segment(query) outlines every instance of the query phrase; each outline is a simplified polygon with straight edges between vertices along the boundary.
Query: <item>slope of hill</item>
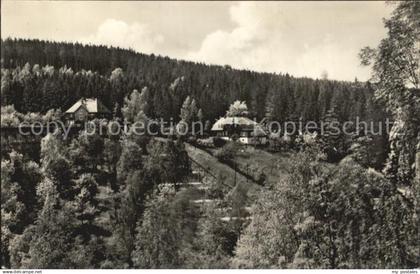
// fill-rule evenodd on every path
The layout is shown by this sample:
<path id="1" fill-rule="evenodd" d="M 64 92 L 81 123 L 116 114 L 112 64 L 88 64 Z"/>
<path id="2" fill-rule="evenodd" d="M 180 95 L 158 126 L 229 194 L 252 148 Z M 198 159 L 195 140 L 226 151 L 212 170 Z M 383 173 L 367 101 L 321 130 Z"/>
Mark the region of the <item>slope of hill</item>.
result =
<path id="1" fill-rule="evenodd" d="M 227 165 L 220 162 L 213 156 L 206 152 L 187 143 L 185 143 L 185 148 L 190 158 L 191 159 L 206 169 L 206 173 L 210 176 L 221 181 L 228 185 L 233 189 L 237 185 L 245 191 L 250 196 L 254 196 L 260 188 L 260 186 L 249 180 L 241 174 L 237 172 L 233 169 Z"/>
<path id="2" fill-rule="evenodd" d="M 225 114 L 227 107 L 235 100 L 246 101 L 253 115 L 260 119 L 266 117 L 280 121 L 296 119 L 319 121 L 331 107 L 335 107 L 342 120 L 354 119 L 357 115 L 363 120 L 370 119 L 372 89 L 369 83 L 332 81 L 304 78 L 295 78 L 287 74 L 283 75 L 232 69 L 228 66 L 207 65 L 171 59 L 167 57 L 141 54 L 130 50 L 100 46 L 18 39 L 1 40 L 2 88 L 1 99 L 3 105 L 13 104 L 20 112 L 35 111 L 44 112 L 52 108 L 66 108 L 82 97 L 98 97 L 112 110 L 117 103 L 116 113 L 122 105 L 124 98 L 134 89 L 142 90 L 146 86 L 148 90 L 148 115 L 152 117 L 161 117 L 167 120 L 171 119 L 178 120 L 180 107 L 187 96 L 193 97 L 202 111 L 205 119 L 211 121 Z"/>

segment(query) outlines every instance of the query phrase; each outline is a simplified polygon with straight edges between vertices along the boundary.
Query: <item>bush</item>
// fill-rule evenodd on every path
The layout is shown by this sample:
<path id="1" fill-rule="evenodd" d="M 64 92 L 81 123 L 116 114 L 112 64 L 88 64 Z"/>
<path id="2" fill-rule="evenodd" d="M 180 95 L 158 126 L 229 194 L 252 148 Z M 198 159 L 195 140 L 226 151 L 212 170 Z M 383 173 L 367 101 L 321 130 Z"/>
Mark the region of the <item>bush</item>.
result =
<path id="1" fill-rule="evenodd" d="M 219 137 L 214 137 L 213 139 L 213 143 L 215 147 L 223 147 L 227 142 L 227 141 Z"/>
<path id="2" fill-rule="evenodd" d="M 214 143 L 213 138 L 208 138 L 206 139 L 197 139 L 197 142 L 196 143 L 198 146 L 210 148 L 214 147 Z"/>
<path id="3" fill-rule="evenodd" d="M 268 151 L 273 152 L 280 152 L 282 149 L 281 141 L 280 138 L 275 138 L 277 139 L 269 139 L 268 144 Z"/>
<path id="4" fill-rule="evenodd" d="M 239 135 L 236 133 L 234 134 L 232 134 L 231 138 L 234 142 L 235 141 L 239 139 Z"/>
<path id="5" fill-rule="evenodd" d="M 195 136 L 191 136 L 187 138 L 188 143 L 195 144 L 197 143 L 197 137 Z"/>
<path id="6" fill-rule="evenodd" d="M 228 144 L 216 151 L 215 156 L 220 162 L 228 163 L 232 163 L 239 149 L 238 144 L 234 142 L 233 142 L 228 143 Z"/>

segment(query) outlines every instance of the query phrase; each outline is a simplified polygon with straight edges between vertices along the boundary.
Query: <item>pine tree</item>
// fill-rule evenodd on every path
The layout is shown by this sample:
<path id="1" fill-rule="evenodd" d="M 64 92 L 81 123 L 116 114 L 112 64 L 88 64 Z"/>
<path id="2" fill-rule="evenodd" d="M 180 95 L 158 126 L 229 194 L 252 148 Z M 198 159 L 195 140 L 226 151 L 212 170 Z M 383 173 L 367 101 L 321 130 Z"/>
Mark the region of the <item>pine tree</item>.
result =
<path id="1" fill-rule="evenodd" d="M 180 113 L 180 119 L 186 123 L 189 124 L 193 115 L 191 107 L 191 102 L 192 104 L 190 97 L 188 96 L 184 101 L 184 102 L 182 105 L 182 107 Z"/>
<path id="2" fill-rule="evenodd" d="M 327 153 L 329 161 L 337 162 L 344 154 L 344 137 L 342 125 L 336 112 L 333 106 L 327 113 L 323 119 L 323 122 L 321 136 L 322 145 L 325 152 Z"/>
<path id="3" fill-rule="evenodd" d="M 126 121 L 133 123 L 134 122 L 138 121 L 139 117 L 144 116 L 142 115 L 146 116 L 149 111 L 149 107 L 148 103 L 149 97 L 149 92 L 147 88 L 144 88 L 140 94 L 137 90 L 133 90 L 133 91 L 128 98 L 127 96 L 124 100 L 124 105 L 122 109 L 121 110 Z"/>
<path id="4" fill-rule="evenodd" d="M 138 223 L 137 228 L 137 234 L 135 243 L 136 248 L 132 256 L 136 267 L 141 268 L 174 268 L 181 267 L 184 263 L 184 254 L 185 233 L 188 227 L 183 227 L 184 218 L 183 214 L 186 214 L 181 210 L 176 210 L 172 208 L 176 203 L 175 190 L 167 187 L 162 189 L 160 193 L 153 195 L 147 206 L 143 220 Z"/>
<path id="5" fill-rule="evenodd" d="M 192 100 L 189 109 L 190 107 L 190 114 L 191 118 L 190 122 L 196 121 L 197 119 L 199 109 L 198 109 L 196 100 L 193 98 Z"/>
<path id="6" fill-rule="evenodd" d="M 200 108 L 197 113 L 197 120 L 201 122 L 204 122 L 204 115 L 202 109 Z"/>

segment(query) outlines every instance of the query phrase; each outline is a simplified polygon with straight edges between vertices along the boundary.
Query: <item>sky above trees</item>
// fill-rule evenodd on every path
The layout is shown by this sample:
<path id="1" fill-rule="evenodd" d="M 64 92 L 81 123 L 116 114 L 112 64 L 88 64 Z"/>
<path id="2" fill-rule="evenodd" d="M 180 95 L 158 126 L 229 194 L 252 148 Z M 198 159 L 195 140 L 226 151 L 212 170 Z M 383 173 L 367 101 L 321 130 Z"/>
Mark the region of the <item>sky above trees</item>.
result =
<path id="1" fill-rule="evenodd" d="M 244 68 L 259 71 L 289 73 L 296 76 L 305 76 L 320 78 L 326 71 L 329 79 L 352 80 L 356 77 L 360 80 L 369 80 L 369 68 L 360 66 L 357 54 L 361 47 L 368 45 L 375 47 L 386 34 L 382 21 L 382 17 L 388 17 L 394 6 L 381 2 L 218 2 L 214 3 L 206 2 L 86 2 L 26 1 L 14 2 L 6 0 L 2 2 L 1 20 L 1 37 L 32 38 L 110 45 L 133 49 L 140 52 L 167 55 L 171 57 L 222 65 L 227 64 L 237 68 Z"/>

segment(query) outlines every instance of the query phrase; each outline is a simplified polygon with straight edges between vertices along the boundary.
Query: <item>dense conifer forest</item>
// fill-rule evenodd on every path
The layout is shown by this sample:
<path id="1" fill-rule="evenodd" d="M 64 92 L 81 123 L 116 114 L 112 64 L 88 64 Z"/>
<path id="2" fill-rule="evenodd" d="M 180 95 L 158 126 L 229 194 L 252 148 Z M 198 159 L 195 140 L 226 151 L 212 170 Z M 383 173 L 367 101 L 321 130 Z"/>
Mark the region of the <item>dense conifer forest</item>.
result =
<path id="1" fill-rule="evenodd" d="M 146 87 L 149 91 L 148 103 L 150 107 L 148 116 L 178 120 L 180 107 L 187 96 L 194 98 L 203 112 L 204 119 L 212 121 L 224 115 L 228 106 L 235 100 L 245 101 L 254 115 L 260 119 L 267 117 L 281 122 L 292 119 L 320 121 L 329 109 L 335 107 L 340 119 L 344 121 L 358 117 L 363 121 L 372 118 L 377 112 L 372 105 L 373 88 L 369 82 L 347 82 L 322 79 L 296 78 L 286 74 L 274 74 L 232 69 L 228 66 L 214 66 L 171 59 L 167 57 L 141 54 L 130 50 L 100 46 L 32 40 L 14 39 L 6 39 L 1 42 L 2 60 L 2 105 L 14 105 L 19 112 L 45 112 L 51 109 L 60 108 L 64 111 L 81 97 L 98 97 L 112 110 L 117 103 L 121 108 L 123 99 L 135 89 L 140 90 Z"/>

